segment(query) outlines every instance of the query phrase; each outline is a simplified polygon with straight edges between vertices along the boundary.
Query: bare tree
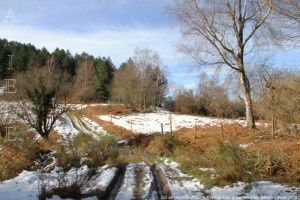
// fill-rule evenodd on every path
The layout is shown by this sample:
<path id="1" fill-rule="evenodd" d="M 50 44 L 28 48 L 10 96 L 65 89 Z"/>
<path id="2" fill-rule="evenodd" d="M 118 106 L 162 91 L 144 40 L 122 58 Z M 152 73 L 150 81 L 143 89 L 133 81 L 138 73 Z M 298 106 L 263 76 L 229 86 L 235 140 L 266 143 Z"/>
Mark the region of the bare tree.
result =
<path id="1" fill-rule="evenodd" d="M 236 109 L 234 108 L 233 103 L 229 98 L 228 92 L 224 85 L 217 81 L 217 77 L 212 77 L 209 79 L 205 73 L 204 73 L 200 75 L 200 80 L 196 89 L 196 93 L 195 97 L 197 102 L 198 112 L 204 115 L 207 115 L 217 117 L 227 117 L 225 118 L 233 117 L 235 113 L 234 113 Z"/>
<path id="2" fill-rule="evenodd" d="M 148 49 L 137 49 L 133 60 L 129 59 L 123 66 L 115 72 L 112 87 L 112 95 L 113 99 L 123 103 L 130 104 L 134 106 L 139 105 L 140 109 L 145 111 L 150 105 L 156 106 L 160 105 L 166 93 L 167 89 L 167 81 L 165 73 L 161 67 L 162 66 L 161 61 L 158 54 Z"/>
<path id="3" fill-rule="evenodd" d="M 79 63 L 79 66 L 76 72 L 76 75 L 73 90 L 73 97 L 76 99 L 82 100 L 86 102 L 87 101 L 93 99 L 93 98 L 95 94 L 95 79 L 96 79 L 94 66 L 92 62 L 88 60 L 84 60 Z"/>
<path id="4" fill-rule="evenodd" d="M 275 4 L 276 10 L 281 16 L 289 19 L 299 24 L 300 26 L 300 1 L 298 0 L 282 0 L 278 1 L 275 1 Z"/>
<path id="5" fill-rule="evenodd" d="M 162 71 L 160 69 L 162 66 L 162 62 L 158 54 L 155 52 L 149 49 L 136 49 L 135 54 L 133 60 L 134 60 L 134 64 L 138 72 L 138 74 L 140 81 L 140 98 L 141 96 L 140 107 L 141 109 L 146 110 L 147 106 L 154 102 L 148 102 L 149 100 L 151 101 L 151 96 L 156 96 L 154 95 L 160 88 L 160 84 L 164 81 L 162 77 L 163 75 Z"/>
<path id="6" fill-rule="evenodd" d="M 250 83 L 246 72 L 247 70 L 247 58 L 256 48 L 258 43 L 264 44 L 264 41 L 257 36 L 265 30 L 264 26 L 273 10 L 273 1 L 271 0 L 184 0 L 174 0 L 169 9 L 171 14 L 180 24 L 183 37 L 186 43 L 180 50 L 194 58 L 200 66 L 226 66 L 238 73 L 240 84 L 243 90 L 243 97 L 246 109 L 246 114 L 247 124 L 250 129 L 255 127 Z M 254 41 L 255 36 L 259 39 Z"/>
<path id="7" fill-rule="evenodd" d="M 174 94 L 175 104 L 175 110 L 178 112 L 186 114 L 190 114 L 195 113 L 197 112 L 197 108 L 196 104 L 195 97 L 193 90 L 189 90 L 181 86 L 179 86 L 176 90 Z"/>
<path id="8" fill-rule="evenodd" d="M 19 117 L 26 123 L 37 131 L 43 138 L 48 138 L 49 134 L 58 118 L 69 109 L 69 106 L 63 105 L 60 103 L 64 96 L 61 89 L 63 88 L 64 84 L 67 79 L 67 75 L 60 71 L 57 71 L 55 68 L 53 59 L 49 59 L 45 67 L 39 68 L 32 68 L 25 72 L 17 76 L 17 86 L 18 92 L 16 93 L 19 104 L 16 110 Z"/>
<path id="9" fill-rule="evenodd" d="M 260 116 L 271 121 L 272 134 L 273 138 L 277 133 L 286 133 L 291 127 L 296 126 L 300 123 L 300 114 L 299 116 L 300 108 L 299 102 L 300 100 L 300 79 L 299 72 L 295 71 L 285 70 L 275 70 L 262 72 L 262 79 L 259 93 L 260 95 L 257 102 L 256 101 L 257 112 Z"/>
<path id="10" fill-rule="evenodd" d="M 112 94 L 112 99 L 121 103 L 123 103 L 127 105 L 134 106 L 138 104 L 140 81 L 138 78 L 137 70 L 134 65 L 133 61 L 130 59 L 125 63 L 124 63 L 122 68 L 117 70 L 114 75 L 111 92 Z"/>
<path id="11" fill-rule="evenodd" d="M 285 42 L 281 44 L 288 46 L 299 45 L 300 31 L 300 1 L 298 0 L 280 0 L 278 1 L 274 1 L 274 3 L 275 11 L 273 16 L 274 20 L 273 20 L 275 25 L 280 29 L 281 29 L 282 34 L 281 41 Z M 287 44 L 286 41 L 293 42 Z"/>

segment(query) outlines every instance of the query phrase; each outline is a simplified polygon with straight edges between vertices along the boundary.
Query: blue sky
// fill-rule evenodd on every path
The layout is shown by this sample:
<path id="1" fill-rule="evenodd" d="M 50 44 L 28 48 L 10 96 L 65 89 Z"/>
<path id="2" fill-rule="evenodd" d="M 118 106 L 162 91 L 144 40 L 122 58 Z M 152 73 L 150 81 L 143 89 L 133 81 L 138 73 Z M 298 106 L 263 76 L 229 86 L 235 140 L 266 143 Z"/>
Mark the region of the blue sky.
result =
<path id="1" fill-rule="evenodd" d="M 171 0 L 63 0 L 0 0 L 0 37 L 27 43 L 31 43 L 39 48 L 44 47 L 51 51 L 57 47 L 61 48 L 68 49 L 73 53 L 80 53 L 84 51 L 96 56 L 110 56 L 116 66 L 132 56 L 135 48 L 149 48 L 155 50 L 161 55 L 167 70 L 169 81 L 182 84 L 189 88 L 193 88 L 197 82 L 197 72 L 191 73 L 191 61 L 187 58 L 177 52 L 176 45 L 180 38 L 179 32 L 172 26 L 166 10 L 166 6 Z M 273 60 L 280 65 L 288 63 L 292 65 L 298 64 L 299 51 L 281 51 Z M 7 15 L 13 13 L 14 20 L 9 19 L 5 20 Z"/>

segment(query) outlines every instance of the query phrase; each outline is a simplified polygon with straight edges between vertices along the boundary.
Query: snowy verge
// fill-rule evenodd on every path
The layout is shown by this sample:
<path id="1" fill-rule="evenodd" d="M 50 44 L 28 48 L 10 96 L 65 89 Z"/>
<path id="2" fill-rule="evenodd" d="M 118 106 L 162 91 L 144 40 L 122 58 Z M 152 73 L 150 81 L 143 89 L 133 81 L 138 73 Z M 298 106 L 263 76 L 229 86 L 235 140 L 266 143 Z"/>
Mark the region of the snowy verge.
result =
<path id="1" fill-rule="evenodd" d="M 70 187 L 72 185 L 76 183 L 80 186 L 80 190 L 82 194 L 93 194 L 94 192 L 105 191 L 117 172 L 117 168 L 107 168 L 106 166 L 97 168 L 93 176 L 89 175 L 91 170 L 86 165 L 76 169 L 73 168 L 66 172 L 63 172 L 62 169 L 57 167 L 49 173 L 40 173 L 35 171 L 31 172 L 27 171 L 23 171 L 19 176 L 13 179 L 5 181 L 0 184 L 0 195 L 1 199 L 10 200 L 16 200 L 20 199 L 25 200 L 38 199 L 38 194 L 39 196 L 41 188 L 44 184 L 46 192 L 50 193 L 54 190 L 58 188 Z M 57 196 L 53 196 L 54 199 L 61 199 Z"/>
<path id="2" fill-rule="evenodd" d="M 233 199 L 264 199 L 268 200 L 275 199 L 298 200 L 300 196 L 300 188 L 291 187 L 287 187 L 274 182 L 266 181 L 259 181 L 248 184 L 241 182 L 236 183 L 232 186 L 220 187 L 214 187 L 210 189 L 204 189 L 204 187 L 199 180 L 195 179 L 188 175 L 181 172 L 179 168 L 178 169 L 179 164 L 175 162 L 165 159 L 163 163 L 159 164 L 159 165 L 164 171 L 166 175 L 172 194 L 175 199 L 214 199 L 218 200 Z M 207 170 L 206 167 L 202 169 Z"/>

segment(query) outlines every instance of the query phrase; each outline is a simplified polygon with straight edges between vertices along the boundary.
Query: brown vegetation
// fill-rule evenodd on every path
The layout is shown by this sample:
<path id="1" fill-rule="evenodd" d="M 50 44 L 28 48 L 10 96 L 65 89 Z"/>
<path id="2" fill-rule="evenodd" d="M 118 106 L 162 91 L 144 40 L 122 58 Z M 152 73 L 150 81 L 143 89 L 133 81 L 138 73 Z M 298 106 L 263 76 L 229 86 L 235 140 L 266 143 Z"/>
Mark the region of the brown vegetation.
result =
<path id="1" fill-rule="evenodd" d="M 101 120 L 96 116 L 103 115 L 127 115 L 133 113 L 134 109 L 133 108 L 118 104 L 109 104 L 111 105 L 104 106 L 88 107 L 82 110 L 82 113 L 101 125 L 106 131 L 115 135 L 120 138 L 127 139 L 133 138 L 133 134 L 129 131 L 122 127 L 117 126 L 111 123 L 106 121 Z"/>
<path id="2" fill-rule="evenodd" d="M 58 146 L 56 155 L 58 162 L 58 166 L 63 167 L 66 171 L 72 167 L 80 167 L 82 163 L 80 163 L 82 158 L 86 158 L 84 163 L 91 167 L 97 167 L 102 166 L 107 164 L 110 165 L 117 165 L 118 153 L 117 142 L 115 138 L 108 136 L 100 137 L 102 138 L 98 141 L 92 137 L 84 133 L 80 133 L 80 134 L 66 145 L 62 145 Z"/>
<path id="3" fill-rule="evenodd" d="M 35 134 L 24 133 L 20 135 L 17 141 L 7 141 L 3 138 L 1 138 L 0 143 L 1 147 L 0 156 L 0 181 L 8 179 L 13 178 L 17 175 L 24 170 L 31 170 L 34 166 L 34 161 L 38 158 L 40 150 L 39 145 L 34 141 Z"/>
<path id="4" fill-rule="evenodd" d="M 250 132 L 246 127 L 235 125 L 225 125 L 223 126 L 217 126 L 197 127 L 193 129 L 184 128 L 173 134 L 144 136 L 140 135 L 133 138 L 130 140 L 131 150 L 125 151 L 125 155 L 134 156 L 131 160 L 138 159 L 142 159 L 142 155 L 146 154 L 152 159 L 157 160 L 157 158 L 162 156 L 169 157 L 179 163 L 182 170 L 187 173 L 199 177 L 204 184 L 208 187 L 215 185 L 227 185 L 240 181 L 249 182 L 259 180 L 271 180 L 286 184 L 300 186 L 300 173 L 299 169 L 300 159 L 299 155 L 300 151 L 298 143 L 299 136 L 289 137 L 285 136 L 274 138 L 265 133 L 269 130 L 262 128 Z M 209 171 L 201 171 L 201 168 L 209 168 Z M 247 147 L 241 145 L 247 145 Z"/>
<path id="5" fill-rule="evenodd" d="M 120 104 L 111 104 L 107 105 L 93 106 L 82 109 L 82 112 L 87 115 L 90 116 L 107 115 L 127 115 L 131 114 L 135 111 L 132 107 L 128 107 Z"/>
<path id="6" fill-rule="evenodd" d="M 195 91 L 186 89 L 181 87 L 177 89 L 174 95 L 174 101 L 173 108 L 168 106 L 168 109 L 172 110 L 179 113 L 186 114 L 199 114 L 203 116 L 221 117 L 228 118 L 232 118 L 245 117 L 245 108 L 243 104 L 244 103 L 237 99 L 230 99 L 228 90 L 229 86 L 225 87 L 226 83 L 222 84 L 218 82 L 216 78 L 208 79 L 206 73 L 201 74 L 199 82 Z"/>

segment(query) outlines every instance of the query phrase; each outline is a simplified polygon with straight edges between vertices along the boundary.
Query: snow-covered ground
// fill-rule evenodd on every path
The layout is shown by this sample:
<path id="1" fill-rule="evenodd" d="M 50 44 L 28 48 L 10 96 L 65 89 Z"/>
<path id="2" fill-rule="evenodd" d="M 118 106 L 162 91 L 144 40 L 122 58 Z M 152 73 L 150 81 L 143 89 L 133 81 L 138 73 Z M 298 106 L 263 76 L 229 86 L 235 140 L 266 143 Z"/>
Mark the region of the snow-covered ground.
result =
<path id="1" fill-rule="evenodd" d="M 71 139 L 75 137 L 79 132 L 73 125 L 69 117 L 65 114 L 63 114 L 60 119 L 57 120 L 54 125 L 54 130 L 65 139 Z"/>
<path id="2" fill-rule="evenodd" d="M 68 172 L 63 172 L 61 168 L 56 167 L 49 173 L 44 173 L 24 171 L 16 178 L 0 183 L 0 199 L 11 200 L 28 199 L 37 199 L 43 185 L 47 193 L 53 195 L 51 199 L 61 199 L 53 191 L 58 188 L 64 188 L 69 187 L 75 183 L 79 186 L 80 193 L 84 195 L 93 194 L 106 191 L 111 182 L 118 172 L 117 168 L 100 167 L 92 171 L 85 165 L 78 168 L 71 168 Z M 248 184 L 241 182 L 236 183 L 232 186 L 220 187 L 214 187 L 206 190 L 199 180 L 182 172 L 179 168 L 179 164 L 165 158 L 163 162 L 158 165 L 166 176 L 168 184 L 170 188 L 172 197 L 176 199 L 207 200 L 212 199 L 216 200 L 239 199 L 262 199 L 269 200 L 273 199 L 298 200 L 300 196 L 300 188 L 291 188 L 275 183 L 268 181 L 261 181 Z M 144 163 L 132 163 L 127 166 L 122 184 L 118 191 L 115 199 L 124 200 L 134 199 L 138 197 L 141 199 L 158 199 L 157 193 L 153 186 L 155 184 L 153 175 L 148 165 Z M 96 199 L 96 197 L 91 197 L 88 199 Z M 203 169 L 205 171 L 214 169 Z"/>
<path id="3" fill-rule="evenodd" d="M 67 104 L 65 105 L 70 106 L 70 109 L 75 110 L 79 110 L 89 107 L 103 106 L 107 106 L 110 104 L 100 103 L 97 103 L 93 104 Z"/>
<path id="4" fill-rule="evenodd" d="M 90 119 L 86 117 L 82 117 L 84 118 L 81 118 L 81 121 L 87 126 L 88 126 L 91 131 L 97 133 L 99 135 L 110 135 L 107 133 L 108 132 L 104 130 L 103 127 L 102 127 L 97 123 Z"/>
<path id="5" fill-rule="evenodd" d="M 21 113 L 21 108 L 18 102 L 14 102 L 0 101 L 0 123 L 5 124 L 11 124 L 16 122 L 20 122 L 23 123 L 24 121 L 18 117 L 17 113 Z M 64 139 L 70 138 L 74 138 L 79 132 L 73 125 L 74 121 L 73 120 L 73 124 L 69 117 L 65 114 L 63 114 L 56 122 L 54 125 L 54 129 L 58 134 L 62 135 Z M 105 130 L 96 123 L 89 119 L 90 118 L 83 117 L 85 118 L 79 119 L 82 121 L 78 121 L 77 125 L 83 130 L 87 130 L 82 132 L 85 132 L 91 134 L 96 137 L 98 137 L 98 134 L 105 135 L 107 134 Z M 88 107 L 102 106 L 106 106 L 109 104 L 67 104 L 62 106 L 69 106 L 71 110 L 79 110 Z M 89 130 L 84 129 L 83 125 L 82 122 L 83 123 L 91 129 Z M 34 122 L 34 117 L 32 114 L 32 118 Z M 76 118 L 75 123 L 77 122 Z M 31 113 L 30 110 L 29 113 Z"/>
<path id="6" fill-rule="evenodd" d="M 0 183 L 0 199 L 16 200 L 23 199 L 37 199 L 42 185 L 44 185 L 47 192 L 62 186 L 69 186 L 75 183 L 75 181 L 80 183 L 80 192 L 83 194 L 90 194 L 96 191 L 105 191 L 118 171 L 117 168 L 100 167 L 92 171 L 88 167 L 84 165 L 77 169 L 73 168 L 67 172 L 62 172 L 62 168 L 56 167 L 57 163 L 55 159 L 45 167 L 50 169 L 48 173 L 40 173 L 36 171 L 23 171 L 20 175 L 13 179 Z M 206 190 L 199 180 L 180 171 L 178 163 L 165 159 L 158 165 L 165 174 L 173 197 L 176 199 L 266 199 L 284 199 L 293 200 L 300 199 L 300 188 L 291 188 L 275 183 L 267 181 L 254 182 L 250 184 L 241 182 L 235 183 L 232 187 L 228 186 L 224 187 L 215 187 Z M 165 111 L 159 111 L 155 113 L 139 114 L 134 114 L 127 116 L 115 116 L 103 115 L 98 117 L 102 120 L 111 121 L 115 124 L 137 133 L 150 134 L 161 131 L 161 123 L 164 127 L 164 132 L 170 132 L 170 116 L 172 123 L 172 128 L 174 131 L 184 127 L 191 128 L 195 126 L 208 126 L 237 123 L 241 125 L 246 125 L 245 121 L 241 120 L 235 120 L 223 119 L 186 115 L 171 114 Z M 137 194 L 136 188 L 140 188 L 139 193 L 141 199 L 157 199 L 157 192 L 153 190 L 154 178 L 149 166 L 144 163 L 133 163 L 128 165 L 125 174 L 124 180 L 118 193 L 115 199 L 128 199 L 135 198 Z M 54 130 L 65 139 L 72 139 L 81 132 L 85 132 L 95 137 L 108 134 L 101 126 L 87 117 L 73 118 L 65 114 L 54 124 Z M 0 102 L 0 113 L 11 120 L 17 120 L 16 116 L 13 111 L 13 104 Z M 89 106 L 108 105 L 106 104 L 93 104 L 87 105 L 79 104 L 71 105 L 71 109 L 81 109 Z M 202 171 L 215 173 L 213 168 L 200 168 Z M 240 144 L 240 148 L 247 148 L 254 143 Z M 61 199 L 54 195 L 51 199 Z M 96 199 L 96 197 L 92 197 L 88 199 Z"/>
<path id="7" fill-rule="evenodd" d="M 193 178 L 189 175 L 185 174 L 180 171 L 178 167 L 179 167 L 178 163 L 166 159 L 165 158 L 164 163 L 159 164 L 159 167 L 162 168 L 166 176 L 172 195 L 175 199 L 209 199 L 207 198 L 206 198 L 203 192 L 204 191 L 204 187 L 200 182 L 199 180 Z"/>
<path id="8" fill-rule="evenodd" d="M 4 116 L 0 118 L 0 120 L 5 120 L 10 123 L 17 122 L 24 122 L 18 117 L 17 113 L 22 113 L 21 107 L 19 103 L 15 101 L 10 102 L 6 101 L 0 101 L 0 116 Z M 60 105 L 66 107 L 64 106 L 70 107 L 70 110 L 78 110 L 89 107 L 103 106 L 107 106 L 110 104 L 105 104 L 101 103 L 103 104 L 64 104 Z M 28 106 L 30 106 L 29 103 Z M 31 111 L 27 112 L 30 113 L 30 112 Z"/>
<path id="9" fill-rule="evenodd" d="M 1 199 L 14 200 L 23 199 L 21 200 L 26 200 L 37 199 L 39 192 L 37 173 L 35 172 L 23 171 L 19 176 L 13 179 L 5 181 L 0 184 L 0 195 Z"/>
<path id="10" fill-rule="evenodd" d="M 61 187 L 67 187 L 75 183 L 79 184 L 80 188 L 80 192 L 83 194 L 91 194 L 96 191 L 105 191 L 108 186 L 117 172 L 117 168 L 108 168 L 105 166 L 97 169 L 93 176 L 89 177 L 90 169 L 85 165 L 78 169 L 72 168 L 68 172 L 64 173 L 60 168 L 56 167 L 51 173 L 45 174 L 39 173 L 35 171 L 34 172 L 24 171 L 17 177 L 13 179 L 5 181 L 0 184 L 0 199 L 11 200 L 27 200 L 38 199 L 38 195 L 40 194 L 40 190 L 42 186 L 45 186 L 45 190 L 50 193 L 53 189 Z M 61 199 L 57 196 L 53 196 L 53 199 Z M 88 198 L 91 199 L 97 199 L 96 197 L 94 198 Z"/>
<path id="11" fill-rule="evenodd" d="M 20 109 L 17 103 L 15 102 L 0 101 L 0 123 L 7 124 L 9 124 L 17 122 L 22 121 L 17 115 L 18 110 Z"/>
<path id="12" fill-rule="evenodd" d="M 70 118 L 67 114 L 63 114 L 60 119 L 58 119 L 54 125 L 54 130 L 59 134 L 65 139 L 72 139 L 81 132 L 90 135 L 96 139 L 99 139 L 99 136 L 104 135 L 109 135 L 99 124 L 86 117 L 78 118 L 74 116 L 71 117 L 71 120 Z"/>
<path id="13" fill-rule="evenodd" d="M 188 175 L 183 173 L 180 171 L 178 163 L 165 159 L 164 162 L 159 165 L 165 172 L 172 194 L 175 199 L 214 199 L 218 200 L 237 199 L 260 199 L 271 200 L 275 199 L 296 200 L 300 199 L 300 188 L 292 188 L 284 186 L 274 182 L 266 181 L 253 182 L 250 185 L 242 182 L 235 183 L 232 187 L 228 186 L 222 188 L 220 187 L 214 187 L 210 189 L 204 189 L 204 187 L 199 180 L 195 179 Z M 211 171 L 214 169 L 208 169 L 202 169 Z"/>
<path id="14" fill-rule="evenodd" d="M 132 163 L 127 166 L 127 168 L 125 174 L 124 180 L 122 185 L 117 196 L 116 195 L 116 200 L 125 200 L 135 199 L 138 195 L 140 199 L 156 199 L 157 194 L 153 194 L 154 192 L 152 186 L 154 183 L 154 178 L 151 171 L 149 166 L 144 163 Z M 140 188 L 140 191 L 135 191 L 137 187 Z M 137 179 L 141 179 L 138 182 Z M 136 171 L 141 170 L 138 172 Z M 138 192 L 139 194 L 136 193 Z"/>
<path id="15" fill-rule="evenodd" d="M 126 116 L 108 115 L 102 115 L 98 118 L 105 121 L 110 121 L 116 125 L 123 127 L 128 130 L 131 130 L 136 133 L 151 134 L 161 132 L 161 123 L 163 126 L 164 132 L 170 132 L 170 118 L 172 122 L 172 131 L 177 130 L 184 127 L 189 128 L 196 126 L 207 126 L 205 125 L 211 126 L 225 124 L 232 124 L 236 123 L 245 126 L 247 121 L 241 120 L 225 119 L 205 117 L 188 115 L 172 114 L 166 111 L 159 111 L 154 113 L 149 113 L 141 114 L 143 113 L 134 114 Z"/>
<path id="16" fill-rule="evenodd" d="M 293 200 L 299 200 L 300 198 L 300 189 L 298 188 L 289 188 L 279 184 L 268 181 L 261 181 L 257 182 L 254 182 L 247 186 L 248 185 L 242 182 L 239 182 L 233 185 L 233 187 L 227 186 L 223 188 L 217 187 L 213 187 L 210 191 L 211 196 L 212 198 L 217 200 L 230 199 L 262 199 L 271 200 L 275 199 L 280 200 L 278 199 Z"/>

